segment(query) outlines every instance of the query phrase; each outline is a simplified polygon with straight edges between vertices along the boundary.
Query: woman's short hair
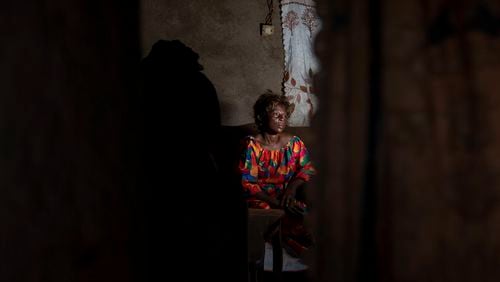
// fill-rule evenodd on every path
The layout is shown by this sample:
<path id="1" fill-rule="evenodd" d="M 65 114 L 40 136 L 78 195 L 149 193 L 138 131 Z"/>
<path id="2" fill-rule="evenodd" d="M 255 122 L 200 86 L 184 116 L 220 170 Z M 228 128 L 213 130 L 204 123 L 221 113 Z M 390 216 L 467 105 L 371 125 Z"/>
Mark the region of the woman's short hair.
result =
<path id="1" fill-rule="evenodd" d="M 285 107 L 287 118 L 289 118 L 293 110 L 292 106 L 288 101 L 286 96 L 273 93 L 271 90 L 267 90 L 267 91 L 259 96 L 253 107 L 254 113 L 255 124 L 256 124 L 259 130 L 263 130 L 266 123 L 268 119 L 268 115 L 276 106 L 280 105 Z"/>

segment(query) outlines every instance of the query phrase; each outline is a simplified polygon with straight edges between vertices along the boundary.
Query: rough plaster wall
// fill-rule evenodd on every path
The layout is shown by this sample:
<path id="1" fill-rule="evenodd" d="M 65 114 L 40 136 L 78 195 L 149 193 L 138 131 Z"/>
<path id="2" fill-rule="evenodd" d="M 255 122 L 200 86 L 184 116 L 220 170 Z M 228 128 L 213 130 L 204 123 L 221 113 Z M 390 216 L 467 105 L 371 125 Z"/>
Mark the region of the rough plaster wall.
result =
<path id="1" fill-rule="evenodd" d="M 275 28 L 275 34 L 269 37 L 261 37 L 259 31 L 259 25 L 264 22 L 267 12 L 267 5 L 266 0 L 202 0 L 196 1 L 174 0 L 167 1 L 153 0 L 141 0 L 141 31 L 143 56 L 147 55 L 153 43 L 160 39 L 172 40 L 177 39 L 182 41 L 200 55 L 200 62 L 205 68 L 204 72 L 216 87 L 221 107 L 222 125 L 236 125 L 252 122 L 252 106 L 258 95 L 267 89 L 280 93 L 282 87 L 283 57 L 282 37 L 280 23 L 278 1 L 274 1 L 274 11 L 273 24 Z"/>

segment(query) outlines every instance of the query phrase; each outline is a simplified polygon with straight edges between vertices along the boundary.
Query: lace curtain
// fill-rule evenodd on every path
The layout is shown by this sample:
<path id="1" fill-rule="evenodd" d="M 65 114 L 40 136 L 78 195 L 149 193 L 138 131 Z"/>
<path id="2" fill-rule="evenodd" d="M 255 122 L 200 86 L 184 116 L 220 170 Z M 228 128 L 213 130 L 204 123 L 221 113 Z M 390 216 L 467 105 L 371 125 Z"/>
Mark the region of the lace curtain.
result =
<path id="1" fill-rule="evenodd" d="M 313 0 L 281 0 L 281 19 L 283 34 L 283 43 L 285 51 L 284 93 L 294 106 L 294 110 L 290 118 L 289 122 L 291 126 L 309 126 L 312 118 L 318 106 L 318 102 L 312 84 L 313 75 L 317 70 L 317 61 L 313 53 L 312 46 L 314 38 L 320 27 L 320 21 L 316 14 L 315 6 Z"/>

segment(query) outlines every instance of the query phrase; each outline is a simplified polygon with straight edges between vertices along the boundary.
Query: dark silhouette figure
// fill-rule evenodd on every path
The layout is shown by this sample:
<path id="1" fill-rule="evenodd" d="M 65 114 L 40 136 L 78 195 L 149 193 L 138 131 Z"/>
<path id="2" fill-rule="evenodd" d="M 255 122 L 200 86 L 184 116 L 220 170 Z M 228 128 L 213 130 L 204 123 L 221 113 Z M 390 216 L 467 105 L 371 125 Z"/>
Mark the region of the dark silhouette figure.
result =
<path id="1" fill-rule="evenodd" d="M 232 281 L 238 281 L 238 274 L 243 256 L 240 250 L 243 246 L 234 246 L 241 241 L 242 230 L 234 227 L 241 221 L 231 207 L 237 207 L 238 199 L 230 199 L 232 194 L 225 193 L 231 189 L 228 183 L 221 174 L 215 155 L 220 128 L 220 113 L 216 90 L 207 77 L 201 72 L 203 68 L 198 62 L 199 55 L 178 40 L 170 41 L 160 40 L 154 44 L 149 54 L 141 63 L 142 96 L 139 102 L 142 136 L 142 166 L 141 188 L 146 196 L 142 200 L 144 240 L 146 245 L 144 254 L 146 258 L 144 266 L 148 281 L 166 281 L 179 274 L 181 278 L 176 281 L 196 281 L 200 278 L 209 279 L 214 278 L 233 277 Z"/>
<path id="2" fill-rule="evenodd" d="M 154 110 L 147 113 L 149 118 L 155 118 L 147 122 L 168 122 L 162 127 L 175 129 L 188 136 L 198 136 L 202 134 L 211 134 L 220 127 L 220 110 L 216 91 L 213 85 L 202 72 L 203 68 L 198 62 L 199 55 L 178 40 L 170 41 L 160 40 L 154 44 L 149 54 L 143 61 L 141 66 L 146 106 L 148 110 Z M 183 140 L 178 143 L 186 144 L 187 140 Z"/>

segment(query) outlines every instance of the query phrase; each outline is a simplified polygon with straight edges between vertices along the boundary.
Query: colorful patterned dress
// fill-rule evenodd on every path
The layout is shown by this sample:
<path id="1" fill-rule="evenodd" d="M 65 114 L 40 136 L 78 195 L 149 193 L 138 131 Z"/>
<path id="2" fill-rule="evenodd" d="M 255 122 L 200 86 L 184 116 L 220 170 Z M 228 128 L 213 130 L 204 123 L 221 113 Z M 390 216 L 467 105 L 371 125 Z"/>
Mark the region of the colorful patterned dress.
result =
<path id="1" fill-rule="evenodd" d="M 307 182 L 315 173 L 315 169 L 311 163 L 308 150 L 302 140 L 298 136 L 293 136 L 285 146 L 276 150 L 265 149 L 258 140 L 251 136 L 247 136 L 244 140 L 246 146 L 242 157 L 240 161 L 239 167 L 242 177 L 242 184 L 245 197 L 250 208 L 258 208 L 269 209 L 270 207 L 267 203 L 255 199 L 254 195 L 259 192 L 263 191 L 272 197 L 280 197 L 291 179 L 299 178 Z"/>

